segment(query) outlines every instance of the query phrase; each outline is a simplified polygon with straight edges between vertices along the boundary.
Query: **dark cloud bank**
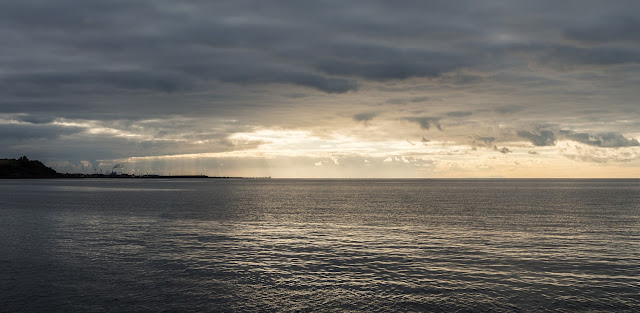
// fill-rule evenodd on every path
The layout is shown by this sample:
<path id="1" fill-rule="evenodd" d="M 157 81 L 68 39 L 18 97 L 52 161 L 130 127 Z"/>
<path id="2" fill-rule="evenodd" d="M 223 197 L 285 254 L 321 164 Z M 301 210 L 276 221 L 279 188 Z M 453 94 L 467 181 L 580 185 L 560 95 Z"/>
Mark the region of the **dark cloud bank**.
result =
<path id="1" fill-rule="evenodd" d="M 625 137 L 619 133 L 612 132 L 593 134 L 576 132 L 568 130 L 561 130 L 560 133 L 563 137 L 571 140 L 583 143 L 588 145 L 600 147 L 611 148 L 623 147 L 640 146 L 640 142 L 634 138 L 630 139 Z"/>
<path id="2" fill-rule="evenodd" d="M 567 65 L 605 65 L 632 63 L 640 61 L 640 52 L 634 44 L 638 42 L 636 32 L 638 4 L 632 1 L 612 6 L 599 2 L 569 1 L 559 5 L 554 1 L 514 2 L 439 1 L 417 2 L 353 1 L 348 4 L 337 1 L 300 2 L 284 1 L 239 1 L 227 2 L 195 1 L 176 3 L 172 1 L 25 1 L 7 0 L 0 3 L 0 24 L 4 30 L 0 35 L 5 43 L 0 61 L 4 69 L 2 79 L 7 94 L 24 96 L 58 94 L 74 92 L 109 92 L 115 90 L 157 92 L 189 91 L 214 82 L 245 84 L 281 83 L 309 87 L 328 93 L 342 93 L 357 90 L 359 80 L 400 80 L 412 77 L 432 78 L 463 69 L 501 69 L 512 66 L 511 62 L 531 57 L 542 63 L 561 63 Z M 556 33 L 556 37 L 545 37 L 546 33 Z"/>
<path id="3" fill-rule="evenodd" d="M 557 132 L 561 138 L 570 140 L 592 146 L 607 148 L 614 148 L 625 147 L 640 146 L 640 142 L 634 138 L 627 138 L 623 135 L 619 133 L 613 132 L 599 133 L 591 134 L 584 132 L 577 132 L 569 130 L 561 130 Z M 553 146 L 557 143 L 556 135 L 554 132 L 547 130 L 541 130 L 538 135 L 527 131 L 519 131 L 517 135 L 525 139 L 526 139 L 536 146 Z"/>

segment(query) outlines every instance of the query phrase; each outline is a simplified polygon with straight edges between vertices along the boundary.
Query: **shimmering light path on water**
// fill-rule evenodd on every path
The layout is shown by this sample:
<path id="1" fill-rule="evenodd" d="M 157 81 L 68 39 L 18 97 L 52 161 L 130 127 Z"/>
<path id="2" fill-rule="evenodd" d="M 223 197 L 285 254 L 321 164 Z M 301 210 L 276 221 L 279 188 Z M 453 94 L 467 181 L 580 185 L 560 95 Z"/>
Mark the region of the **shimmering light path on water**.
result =
<path id="1" fill-rule="evenodd" d="M 625 180 L 181 180 L 0 180 L 0 309 L 8 311 L 66 311 L 89 312 L 144 311 L 380 311 L 537 311 L 546 310 L 639 311 L 640 305 L 640 181 Z"/>

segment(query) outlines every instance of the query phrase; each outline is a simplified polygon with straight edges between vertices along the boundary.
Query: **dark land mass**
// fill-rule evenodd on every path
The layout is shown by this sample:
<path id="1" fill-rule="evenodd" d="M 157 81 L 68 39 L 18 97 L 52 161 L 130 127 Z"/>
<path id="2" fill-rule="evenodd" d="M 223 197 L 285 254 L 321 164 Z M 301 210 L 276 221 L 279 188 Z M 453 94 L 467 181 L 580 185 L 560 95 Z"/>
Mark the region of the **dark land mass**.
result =
<path id="1" fill-rule="evenodd" d="M 176 175 L 172 176 L 158 175 L 134 175 L 114 172 L 107 174 L 59 173 L 37 160 L 30 160 L 25 156 L 18 159 L 0 159 L 0 179 L 38 178 L 216 178 L 220 179 L 224 178 L 247 179 L 268 179 L 271 177 L 242 177 L 218 176 L 212 177 L 204 175 Z"/>
<path id="2" fill-rule="evenodd" d="M 0 178 L 61 178 L 63 175 L 48 167 L 39 161 L 35 160 L 30 160 L 25 156 L 18 159 L 0 159 Z"/>

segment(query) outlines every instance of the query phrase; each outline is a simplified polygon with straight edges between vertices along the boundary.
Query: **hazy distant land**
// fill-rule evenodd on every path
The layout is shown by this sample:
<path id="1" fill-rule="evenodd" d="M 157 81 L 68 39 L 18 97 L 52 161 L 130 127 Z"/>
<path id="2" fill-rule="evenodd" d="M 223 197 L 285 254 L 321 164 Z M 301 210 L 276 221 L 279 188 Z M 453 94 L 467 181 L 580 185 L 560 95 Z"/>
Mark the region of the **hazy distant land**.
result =
<path id="1" fill-rule="evenodd" d="M 29 160 L 25 155 L 17 159 L 0 159 L 0 178 L 5 179 L 36 178 L 225 178 L 248 179 L 270 179 L 270 177 L 242 177 L 220 176 L 194 175 L 158 175 L 152 174 L 136 175 L 112 172 L 108 174 L 100 174 L 96 173 L 92 174 L 76 173 L 59 173 L 53 169 L 44 165 L 43 163 L 37 160 Z"/>

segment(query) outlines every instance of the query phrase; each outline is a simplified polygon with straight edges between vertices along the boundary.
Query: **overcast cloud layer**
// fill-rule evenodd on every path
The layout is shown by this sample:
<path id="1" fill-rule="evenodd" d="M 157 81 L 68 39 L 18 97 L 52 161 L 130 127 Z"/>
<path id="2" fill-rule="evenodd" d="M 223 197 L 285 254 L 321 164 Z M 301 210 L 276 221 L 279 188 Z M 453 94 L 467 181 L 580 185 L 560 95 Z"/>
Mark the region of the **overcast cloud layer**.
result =
<path id="1" fill-rule="evenodd" d="M 211 175 L 354 177 L 638 177 L 640 173 L 640 91 L 640 3 L 636 1 L 246 1 L 154 1 L 0 0 L 0 143 L 0 158 L 25 155 L 42 160 L 60 171 L 94 172 L 115 169 L 126 172 L 203 173 Z"/>

